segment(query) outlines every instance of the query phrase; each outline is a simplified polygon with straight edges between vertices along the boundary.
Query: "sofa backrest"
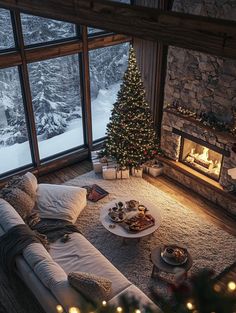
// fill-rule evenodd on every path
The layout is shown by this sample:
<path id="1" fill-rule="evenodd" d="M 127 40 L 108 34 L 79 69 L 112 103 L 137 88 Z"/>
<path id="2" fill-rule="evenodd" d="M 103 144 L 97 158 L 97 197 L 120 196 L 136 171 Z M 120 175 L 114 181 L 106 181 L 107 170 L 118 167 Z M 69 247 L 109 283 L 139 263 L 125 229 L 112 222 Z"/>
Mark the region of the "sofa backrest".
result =
<path id="1" fill-rule="evenodd" d="M 70 286 L 67 277 L 67 275 L 61 267 L 55 262 L 47 251 L 42 244 L 38 243 L 32 243 L 26 247 L 23 251 L 23 257 L 24 259 L 33 271 L 36 277 L 40 280 L 41 284 L 40 289 L 43 284 L 47 291 L 52 293 L 58 302 L 58 304 L 62 305 L 66 312 L 69 312 L 69 307 L 80 307 L 83 305 L 84 299 L 75 289 Z M 4 233 L 14 226 L 21 224 L 24 224 L 24 222 L 20 216 L 10 204 L 6 201 L 0 198 L 0 236 L 4 231 Z M 28 277 L 27 278 L 28 273 L 20 273 L 21 278 L 27 281 Z M 35 295 L 37 299 L 37 294 L 35 294 Z"/>

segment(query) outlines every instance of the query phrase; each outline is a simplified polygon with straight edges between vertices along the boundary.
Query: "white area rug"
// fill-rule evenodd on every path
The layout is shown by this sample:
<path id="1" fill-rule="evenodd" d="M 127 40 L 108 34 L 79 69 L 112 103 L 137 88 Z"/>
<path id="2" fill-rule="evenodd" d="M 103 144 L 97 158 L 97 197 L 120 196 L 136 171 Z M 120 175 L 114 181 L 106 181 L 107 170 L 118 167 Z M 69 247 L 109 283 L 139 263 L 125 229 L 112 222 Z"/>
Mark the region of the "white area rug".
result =
<path id="1" fill-rule="evenodd" d="M 166 193 L 160 190 L 143 179 L 132 177 L 127 180 L 104 180 L 93 172 L 90 172 L 66 183 L 67 185 L 80 186 L 96 183 L 108 191 L 109 195 L 96 203 L 88 202 L 88 204 L 79 217 L 77 223 L 85 237 L 113 263 L 128 279 L 150 296 L 150 287 L 153 286 L 157 289 L 163 290 L 163 284 L 156 278 L 151 278 L 152 264 L 150 258 L 150 253 L 151 249 L 158 245 L 174 243 L 186 247 L 191 254 L 193 259 L 193 265 L 189 273 L 195 273 L 204 268 L 208 268 L 213 269 L 217 275 L 236 260 L 236 238 L 218 227 L 218 226 L 205 219 L 203 214 L 194 211 L 190 208 L 184 206 L 173 199 Z M 142 238 L 139 242 L 136 240 L 130 240 L 126 245 L 122 244 L 122 239 L 108 232 L 101 224 L 99 220 L 100 208 L 106 203 L 114 199 L 120 197 L 130 199 L 141 199 L 150 201 L 156 205 L 162 216 L 162 223 L 159 229 L 151 236 Z"/>

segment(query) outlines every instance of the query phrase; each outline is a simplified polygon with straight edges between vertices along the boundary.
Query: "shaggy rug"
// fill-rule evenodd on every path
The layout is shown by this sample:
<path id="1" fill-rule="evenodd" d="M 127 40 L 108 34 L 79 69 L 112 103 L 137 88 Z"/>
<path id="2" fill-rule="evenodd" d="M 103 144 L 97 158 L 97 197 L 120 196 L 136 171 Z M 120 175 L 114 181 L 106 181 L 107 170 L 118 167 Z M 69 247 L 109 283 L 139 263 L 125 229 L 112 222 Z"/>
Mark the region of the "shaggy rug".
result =
<path id="1" fill-rule="evenodd" d="M 78 218 L 77 223 L 85 237 L 103 254 L 132 282 L 136 285 L 148 295 L 152 297 L 150 290 L 154 287 L 156 291 L 162 293 L 165 288 L 163 288 L 165 284 L 156 278 L 151 278 L 152 264 L 150 258 L 150 252 L 156 246 L 163 244 L 175 244 L 186 247 L 192 256 L 193 260 L 193 264 L 190 271 L 190 275 L 206 268 L 213 269 L 216 276 L 236 260 L 236 238 L 226 232 L 210 221 L 205 219 L 203 214 L 196 212 L 172 199 L 168 194 L 160 190 L 143 179 L 132 177 L 127 180 L 104 180 L 93 172 L 88 173 L 70 181 L 66 182 L 67 185 L 82 186 L 96 183 L 109 192 L 109 195 L 96 203 L 89 202 Z M 121 238 L 111 233 L 104 228 L 99 220 L 100 208 L 106 203 L 116 198 L 120 198 L 135 199 L 142 199 L 154 203 L 161 214 L 162 218 L 162 224 L 154 234 L 143 238 L 139 241 L 130 239 L 124 246 Z"/>

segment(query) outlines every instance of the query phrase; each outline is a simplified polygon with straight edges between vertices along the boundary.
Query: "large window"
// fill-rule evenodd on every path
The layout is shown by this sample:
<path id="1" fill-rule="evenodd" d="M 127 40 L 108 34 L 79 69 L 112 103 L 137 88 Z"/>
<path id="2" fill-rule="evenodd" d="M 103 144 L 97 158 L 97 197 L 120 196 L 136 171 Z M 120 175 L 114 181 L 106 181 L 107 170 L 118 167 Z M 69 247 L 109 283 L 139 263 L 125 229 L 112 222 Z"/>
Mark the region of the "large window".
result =
<path id="1" fill-rule="evenodd" d="M 104 48 L 93 50 L 89 52 L 90 68 L 91 102 L 92 108 L 93 141 L 99 139 L 105 136 L 106 132 L 106 126 L 109 120 L 112 107 L 116 100 L 117 93 L 120 88 L 124 73 L 127 67 L 129 43 L 122 44 Z"/>
<path id="2" fill-rule="evenodd" d="M 13 32 L 11 20 L 10 13 L 8 10 L 2 9 L 0 7 L 0 49 L 7 49 L 12 48 L 15 46 Z"/>
<path id="3" fill-rule="evenodd" d="M 21 167 L 29 164 L 32 162 L 30 148 L 28 138 L 24 109 L 18 70 L 16 67 L 0 69 L 0 175 L 13 169 Z"/>
<path id="4" fill-rule="evenodd" d="M 58 40 L 70 38 L 76 36 L 76 29 L 74 24 L 68 23 L 46 18 L 24 14 L 21 14 L 21 19 L 24 38 L 25 45 L 29 45 L 48 42 Z"/>
<path id="5" fill-rule="evenodd" d="M 21 13 L 17 10 L 8 11 L 0 7 L 0 155 L 0 177 L 25 169 L 58 166 L 68 161 L 85 157 L 96 141 L 104 138 L 112 107 L 115 101 L 127 64 L 129 43 L 128 38 L 105 30 L 88 27 L 88 38 L 79 34 L 85 34 L 86 27 L 52 19 Z M 130 0 L 116 0 L 128 3 Z M 89 98 L 88 92 L 92 92 Z"/>
<path id="6" fill-rule="evenodd" d="M 82 116 L 81 104 L 80 85 L 79 60 L 78 55 L 67 56 L 29 64 L 29 75 L 32 94 L 32 98 L 38 138 L 40 158 L 42 159 L 81 145 L 84 143 L 83 137 Z"/>

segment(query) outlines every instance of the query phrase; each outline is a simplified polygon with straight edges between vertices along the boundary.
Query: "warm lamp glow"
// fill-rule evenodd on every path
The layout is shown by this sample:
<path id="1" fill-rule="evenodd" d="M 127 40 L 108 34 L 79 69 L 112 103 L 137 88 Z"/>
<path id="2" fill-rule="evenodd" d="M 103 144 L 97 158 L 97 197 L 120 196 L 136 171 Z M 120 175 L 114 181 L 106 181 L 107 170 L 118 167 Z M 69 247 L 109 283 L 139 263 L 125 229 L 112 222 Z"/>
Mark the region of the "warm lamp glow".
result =
<path id="1" fill-rule="evenodd" d="M 69 313 L 80 313 L 80 309 L 76 307 L 70 307 L 69 309 Z"/>
<path id="2" fill-rule="evenodd" d="M 136 308 L 135 313 L 141 313 L 141 310 L 137 309 Z"/>
<path id="3" fill-rule="evenodd" d="M 123 311 L 122 307 L 117 307 L 116 311 L 117 309 L 117 312 L 121 313 Z"/>
<path id="4" fill-rule="evenodd" d="M 227 286 L 228 286 L 228 290 L 231 292 L 236 290 L 236 286 L 235 282 L 231 281 L 230 281 Z"/>
<path id="5" fill-rule="evenodd" d="M 59 313 L 63 313 L 63 307 L 61 305 L 57 305 L 56 308 L 57 312 Z"/>

